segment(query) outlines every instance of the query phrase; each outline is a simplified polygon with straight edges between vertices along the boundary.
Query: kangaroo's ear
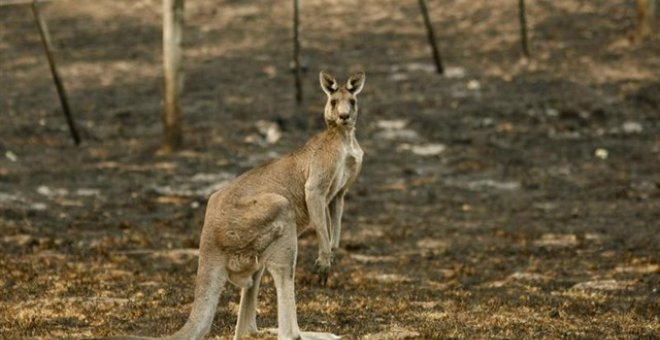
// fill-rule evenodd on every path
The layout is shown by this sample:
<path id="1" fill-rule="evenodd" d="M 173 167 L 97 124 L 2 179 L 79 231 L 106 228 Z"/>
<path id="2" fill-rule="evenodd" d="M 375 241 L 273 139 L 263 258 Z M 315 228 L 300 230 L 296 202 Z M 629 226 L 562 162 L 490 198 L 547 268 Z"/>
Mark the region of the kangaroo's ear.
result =
<path id="1" fill-rule="evenodd" d="M 350 91 L 353 95 L 356 95 L 361 92 L 364 86 L 366 78 L 366 76 L 364 72 L 358 72 L 350 76 L 348 80 L 346 85 L 346 89 Z"/>
<path id="2" fill-rule="evenodd" d="M 321 87 L 325 93 L 329 96 L 333 94 L 338 89 L 338 85 L 335 79 L 332 75 L 325 71 L 321 71 L 319 76 L 320 80 L 320 83 Z"/>

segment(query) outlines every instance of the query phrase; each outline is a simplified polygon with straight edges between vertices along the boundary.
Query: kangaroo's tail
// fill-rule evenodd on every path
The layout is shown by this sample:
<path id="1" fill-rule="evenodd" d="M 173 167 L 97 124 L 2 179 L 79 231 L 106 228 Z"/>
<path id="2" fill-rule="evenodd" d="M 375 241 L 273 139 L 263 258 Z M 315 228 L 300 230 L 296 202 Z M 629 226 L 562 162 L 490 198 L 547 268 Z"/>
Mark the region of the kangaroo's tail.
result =
<path id="1" fill-rule="evenodd" d="M 228 275 L 224 259 L 219 256 L 215 256 L 208 254 L 200 254 L 199 264 L 197 273 L 194 300 L 191 312 L 187 321 L 182 328 L 172 335 L 164 338 L 167 339 L 202 339 L 210 330 L 220 296 L 228 279 Z"/>
<path id="2" fill-rule="evenodd" d="M 219 256 L 205 255 L 200 254 L 198 270 L 196 280 L 194 300 L 191 312 L 186 323 L 175 333 L 169 336 L 166 336 L 160 339 L 175 340 L 203 339 L 210 330 L 215 313 L 219 298 L 228 279 L 228 275 L 224 259 Z M 122 336 L 120 337 L 113 337 L 107 339 L 121 340 L 154 339 L 156 338 L 142 337 Z"/>

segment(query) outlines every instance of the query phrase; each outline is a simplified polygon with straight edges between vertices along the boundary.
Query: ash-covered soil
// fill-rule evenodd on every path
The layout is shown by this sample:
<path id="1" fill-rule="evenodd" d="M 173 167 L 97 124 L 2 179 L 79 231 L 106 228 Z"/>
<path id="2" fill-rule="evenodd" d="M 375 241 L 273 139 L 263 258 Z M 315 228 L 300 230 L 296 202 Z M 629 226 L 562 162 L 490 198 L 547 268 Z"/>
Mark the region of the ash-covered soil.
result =
<path id="1" fill-rule="evenodd" d="M 289 2 L 200 0 L 186 2 L 184 123 L 185 147 L 172 155 L 160 155 L 162 99 L 160 1 L 60 1 L 42 5 L 57 50 L 56 55 L 84 141 L 79 148 L 71 143 L 28 6 L 0 7 L 0 338 L 81 338 L 123 334 L 164 335 L 183 325 L 192 301 L 198 239 L 208 194 L 243 171 L 297 148 L 322 127 L 324 95 L 318 87 L 318 70 L 329 69 L 341 79 L 352 70 L 367 72 L 357 134 L 365 154 L 362 174 L 347 199 L 341 248 L 327 287 L 319 287 L 312 269 L 317 247 L 314 233 L 302 235 L 296 280 L 299 324 L 305 330 L 328 331 L 354 338 L 385 339 L 422 338 L 591 339 L 595 338 L 656 339 L 660 328 L 660 38 L 632 45 L 635 10 L 632 1 L 528 1 L 531 61 L 521 60 L 515 1 L 428 1 L 446 68 L 446 77 L 435 75 L 417 1 L 371 0 L 305 0 L 302 11 L 304 59 L 309 70 L 304 76 L 304 103 L 296 107 L 290 63 L 292 6 Z M 221 297 L 210 338 L 231 339 L 240 291 L 229 286 Z M 259 304 L 259 327 L 276 327 L 276 300 L 271 278 L 265 276 Z"/>

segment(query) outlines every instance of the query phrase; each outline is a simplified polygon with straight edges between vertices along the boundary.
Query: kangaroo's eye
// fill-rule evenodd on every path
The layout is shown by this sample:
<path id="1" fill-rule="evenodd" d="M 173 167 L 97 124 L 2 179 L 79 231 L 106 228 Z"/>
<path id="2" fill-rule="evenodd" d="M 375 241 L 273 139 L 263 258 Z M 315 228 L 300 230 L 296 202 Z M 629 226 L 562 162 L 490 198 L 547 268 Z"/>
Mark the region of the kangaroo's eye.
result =
<path id="1" fill-rule="evenodd" d="M 337 102 L 337 101 L 336 99 L 332 99 L 330 102 L 331 106 L 334 106 L 332 107 L 336 106 Z"/>
<path id="2" fill-rule="evenodd" d="M 350 99 L 349 101 L 351 106 L 353 106 L 353 108 L 356 104 L 356 100 L 354 99 Z"/>

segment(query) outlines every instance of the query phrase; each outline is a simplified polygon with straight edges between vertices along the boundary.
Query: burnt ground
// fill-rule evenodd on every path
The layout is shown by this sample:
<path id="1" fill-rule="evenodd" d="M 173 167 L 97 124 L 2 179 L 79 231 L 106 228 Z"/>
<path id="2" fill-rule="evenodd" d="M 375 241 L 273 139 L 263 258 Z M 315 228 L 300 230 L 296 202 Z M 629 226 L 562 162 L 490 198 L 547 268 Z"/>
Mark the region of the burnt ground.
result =
<path id="1" fill-rule="evenodd" d="M 357 135 L 366 154 L 363 172 L 347 198 L 342 245 L 327 287 L 317 286 L 312 269 L 317 247 L 314 233 L 302 235 L 296 281 L 300 328 L 375 339 L 420 338 L 581 338 L 654 339 L 660 335 L 660 38 L 633 45 L 628 38 L 634 27 L 633 1 L 533 1 L 528 4 L 532 60 L 520 59 L 515 1 L 429 1 L 448 76 L 435 75 L 416 1 L 336 0 L 305 1 L 302 13 L 304 54 L 309 70 L 304 77 L 304 104 L 296 108 L 290 66 L 291 4 L 263 0 L 189 1 L 186 14 L 185 148 L 171 155 L 157 155 L 161 134 L 162 90 L 159 1 L 60 1 L 42 6 L 58 50 L 56 54 L 85 143 L 72 147 L 28 7 L 0 7 L 0 338 L 74 338 L 120 334 L 166 335 L 184 323 L 192 301 L 197 246 L 207 194 L 238 173 L 295 149 L 322 127 L 323 95 L 317 84 L 318 70 L 326 68 L 341 76 L 358 69 L 368 72 Z M 238 288 L 227 288 L 220 301 L 210 337 L 230 339 L 236 319 Z M 259 305 L 259 326 L 276 327 L 275 292 L 270 278 L 265 277 Z M 280 140 L 268 144 L 256 124 L 273 130 Z"/>

